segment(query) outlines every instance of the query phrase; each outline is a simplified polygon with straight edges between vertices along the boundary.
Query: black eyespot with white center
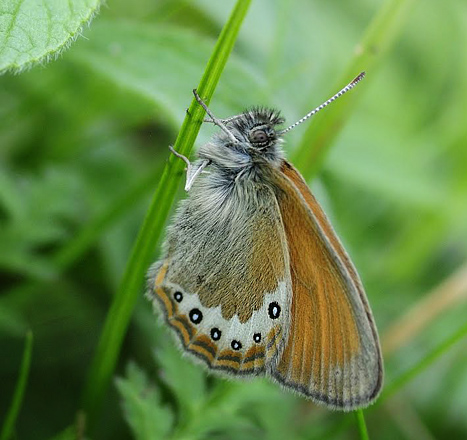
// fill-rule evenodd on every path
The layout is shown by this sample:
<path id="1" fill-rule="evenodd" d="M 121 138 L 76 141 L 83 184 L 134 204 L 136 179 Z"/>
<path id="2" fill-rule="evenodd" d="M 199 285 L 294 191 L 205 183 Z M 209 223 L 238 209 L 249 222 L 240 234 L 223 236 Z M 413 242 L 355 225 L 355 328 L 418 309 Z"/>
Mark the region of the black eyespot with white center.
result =
<path id="1" fill-rule="evenodd" d="M 179 304 L 183 299 L 183 294 L 181 292 L 177 291 L 174 294 L 174 298 Z"/>
<path id="2" fill-rule="evenodd" d="M 236 340 L 232 340 L 231 345 L 232 349 L 235 350 L 239 350 L 243 347 L 242 346 L 241 342 Z"/>
<path id="3" fill-rule="evenodd" d="M 281 308 L 278 303 L 274 301 L 269 304 L 268 311 L 269 316 L 271 319 L 275 319 L 279 318 L 281 312 Z"/>
<path id="4" fill-rule="evenodd" d="M 198 324 L 202 321 L 203 317 L 202 313 L 199 309 L 195 308 L 191 310 L 190 309 L 189 316 L 190 319 L 194 324 Z"/>
<path id="5" fill-rule="evenodd" d="M 257 343 L 261 342 L 261 333 L 256 333 L 253 335 L 253 339 L 255 343 Z"/>
<path id="6" fill-rule="evenodd" d="M 211 329 L 210 333 L 212 340 L 217 341 L 221 338 L 221 333 L 222 333 L 217 327 Z"/>

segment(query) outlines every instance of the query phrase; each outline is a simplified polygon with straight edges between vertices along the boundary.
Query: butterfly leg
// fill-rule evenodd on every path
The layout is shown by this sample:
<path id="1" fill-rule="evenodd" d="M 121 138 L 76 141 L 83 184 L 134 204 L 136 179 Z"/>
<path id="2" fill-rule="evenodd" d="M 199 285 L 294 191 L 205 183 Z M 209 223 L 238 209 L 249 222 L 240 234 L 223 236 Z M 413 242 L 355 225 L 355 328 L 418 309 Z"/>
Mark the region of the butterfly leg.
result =
<path id="1" fill-rule="evenodd" d="M 221 121 L 224 125 L 238 119 L 243 116 L 243 112 L 242 114 L 237 115 L 227 118 L 218 120 Z M 216 124 L 216 121 L 215 121 L 209 117 L 203 119 L 203 122 L 207 123 L 211 123 Z"/>
<path id="2" fill-rule="evenodd" d="M 224 123 L 224 121 L 215 117 L 207 106 L 202 99 L 198 94 L 196 89 L 194 89 L 193 92 L 195 98 L 198 102 L 203 108 L 206 112 L 210 119 L 207 119 L 206 122 L 211 122 L 216 125 L 224 131 L 230 138 L 235 145 L 239 142 L 235 137 L 227 128 Z"/>
<path id="3" fill-rule="evenodd" d="M 204 160 L 197 162 L 194 166 L 187 157 L 179 153 L 169 144 L 169 149 L 175 156 L 179 158 L 185 162 L 187 166 L 186 171 L 186 177 L 185 190 L 188 191 L 190 190 L 195 180 L 204 169 L 210 164 L 210 160 Z"/>
<path id="4" fill-rule="evenodd" d="M 243 117 L 243 112 L 242 114 L 236 115 L 228 118 L 222 119 L 216 119 L 218 118 L 213 119 L 210 117 L 205 117 L 203 120 L 204 123 L 211 123 L 216 124 L 217 121 L 221 121 L 224 125 L 242 117 Z M 190 114 L 189 108 L 186 108 L 186 114 L 188 114 L 191 118 L 191 112 Z M 201 98 L 200 98 L 198 94 L 198 98 L 202 101 Z M 197 94 L 196 90 L 193 92 Z"/>
<path id="5" fill-rule="evenodd" d="M 204 118 L 203 121 L 205 123 L 214 123 L 214 120 L 208 117 L 209 118 Z M 230 121 L 233 118 L 229 118 L 227 119 L 221 119 L 221 120 L 225 125 L 225 123 Z M 190 117 L 192 116 L 190 110 L 189 112 L 189 108 L 186 108 L 186 114 L 190 116 Z M 237 117 L 232 117 L 235 118 Z"/>

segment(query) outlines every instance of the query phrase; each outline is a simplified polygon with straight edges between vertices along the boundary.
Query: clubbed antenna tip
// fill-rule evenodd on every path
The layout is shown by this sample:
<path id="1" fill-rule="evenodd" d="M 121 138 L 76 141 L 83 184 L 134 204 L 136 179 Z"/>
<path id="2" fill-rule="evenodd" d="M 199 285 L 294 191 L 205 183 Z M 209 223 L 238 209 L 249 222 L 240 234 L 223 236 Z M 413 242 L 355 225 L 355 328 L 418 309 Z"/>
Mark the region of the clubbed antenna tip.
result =
<path id="1" fill-rule="evenodd" d="M 366 73 L 365 71 L 362 71 L 358 76 L 353 79 L 349 85 L 353 87 L 354 86 L 359 82 L 365 77 Z"/>

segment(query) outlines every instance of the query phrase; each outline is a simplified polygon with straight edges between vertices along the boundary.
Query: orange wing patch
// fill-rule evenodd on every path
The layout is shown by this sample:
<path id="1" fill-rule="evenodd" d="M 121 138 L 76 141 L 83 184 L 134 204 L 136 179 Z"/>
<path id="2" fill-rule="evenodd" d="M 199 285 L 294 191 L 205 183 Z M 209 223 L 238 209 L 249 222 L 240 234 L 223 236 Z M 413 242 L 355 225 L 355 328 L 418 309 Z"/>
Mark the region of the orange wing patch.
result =
<path id="1" fill-rule="evenodd" d="M 381 385 L 382 370 L 378 339 L 362 287 L 355 270 L 321 209 L 298 172 L 288 163 L 284 161 L 277 184 L 279 188 L 278 200 L 288 244 L 293 292 L 291 310 L 291 324 L 288 341 L 273 375 L 278 381 L 308 396 L 335 406 L 349 409 L 353 406 L 368 403 L 377 393 Z M 359 329 L 358 319 L 367 320 L 366 325 Z M 365 367 L 376 371 L 365 372 Z"/>

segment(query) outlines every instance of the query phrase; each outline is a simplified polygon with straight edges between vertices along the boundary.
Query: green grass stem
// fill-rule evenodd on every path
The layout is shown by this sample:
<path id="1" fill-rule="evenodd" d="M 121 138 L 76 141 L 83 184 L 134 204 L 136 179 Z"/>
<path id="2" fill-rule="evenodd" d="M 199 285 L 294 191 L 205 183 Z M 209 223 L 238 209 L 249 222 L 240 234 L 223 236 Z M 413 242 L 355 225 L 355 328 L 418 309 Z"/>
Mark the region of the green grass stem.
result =
<path id="1" fill-rule="evenodd" d="M 180 160 L 170 154 L 145 219 L 134 246 L 120 285 L 107 316 L 84 391 L 82 404 L 91 424 L 101 404 L 115 368 L 122 342 L 130 320 L 135 303 L 141 293 L 145 275 L 173 203 L 184 165 Z M 198 87 L 198 92 L 208 105 L 213 94 L 225 65 L 235 43 L 240 27 L 247 12 L 251 0 L 238 0 L 227 23 L 222 30 Z M 175 143 L 174 148 L 182 154 L 189 156 L 203 120 L 204 111 L 193 99 Z"/>
<path id="2" fill-rule="evenodd" d="M 0 440 L 8 440 L 12 438 L 16 422 L 22 403 L 29 375 L 32 355 L 33 339 L 33 335 L 31 331 L 28 331 L 26 335 L 25 347 L 24 350 L 18 379 L 11 404 L 8 410 L 0 435 Z"/>
<path id="3" fill-rule="evenodd" d="M 356 103 L 356 98 L 363 95 L 361 89 L 384 59 L 384 57 L 409 15 L 410 7 L 414 0 L 387 0 L 371 21 L 361 41 L 356 47 L 355 54 L 339 80 L 328 95 L 330 96 L 346 84 L 362 71 L 367 71 L 367 78 L 357 88 L 338 100 L 323 111 L 314 116 L 310 122 L 300 143 L 293 155 L 292 161 L 300 170 L 306 179 L 314 177 L 321 168 L 325 156 L 333 142 L 351 115 Z"/>
<path id="4" fill-rule="evenodd" d="M 389 398 L 397 392 L 413 379 L 429 367 L 440 357 L 450 349 L 458 342 L 467 336 L 467 322 L 457 330 L 454 334 L 449 337 L 429 353 L 413 366 L 406 371 L 400 374 L 397 378 L 393 380 L 387 385 L 374 405 L 366 409 L 366 411 L 370 411 L 380 406 L 385 400 Z M 331 428 L 327 433 L 323 434 L 322 438 L 333 438 L 350 426 L 352 419 L 349 415 L 346 415 L 340 424 Z M 360 430 L 360 421 L 358 421 L 359 427 Z M 356 414 L 357 418 L 361 416 Z"/>
<path id="5" fill-rule="evenodd" d="M 356 419 L 360 439 L 363 440 L 369 440 L 369 438 L 365 420 L 364 416 L 363 411 L 364 410 L 360 409 L 354 412 Z"/>
<path id="6" fill-rule="evenodd" d="M 394 394 L 419 374 L 425 370 L 447 351 L 463 338 L 467 336 L 467 323 L 466 323 L 452 335 L 431 351 L 423 358 L 419 362 L 403 373 L 389 384 L 385 388 L 378 401 L 378 405 Z"/>

